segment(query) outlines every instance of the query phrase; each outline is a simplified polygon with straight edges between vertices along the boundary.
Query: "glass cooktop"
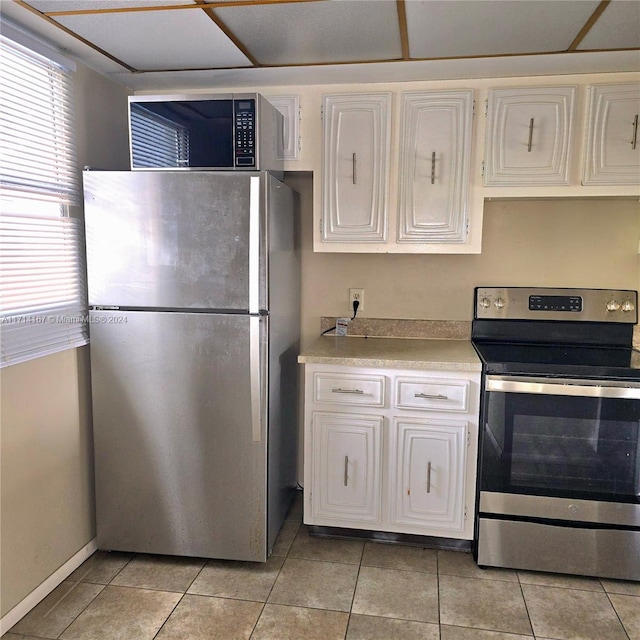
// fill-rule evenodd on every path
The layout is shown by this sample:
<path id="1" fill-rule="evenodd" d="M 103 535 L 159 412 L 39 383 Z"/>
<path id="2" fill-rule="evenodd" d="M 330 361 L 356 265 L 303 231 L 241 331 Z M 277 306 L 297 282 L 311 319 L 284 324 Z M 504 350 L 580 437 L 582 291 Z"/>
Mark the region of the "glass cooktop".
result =
<path id="1" fill-rule="evenodd" d="M 595 379 L 640 379 L 640 351 L 625 347 L 615 347 L 551 345 L 494 342 L 484 343 L 473 343 L 485 366 L 485 373 L 520 375 L 568 376 Z"/>

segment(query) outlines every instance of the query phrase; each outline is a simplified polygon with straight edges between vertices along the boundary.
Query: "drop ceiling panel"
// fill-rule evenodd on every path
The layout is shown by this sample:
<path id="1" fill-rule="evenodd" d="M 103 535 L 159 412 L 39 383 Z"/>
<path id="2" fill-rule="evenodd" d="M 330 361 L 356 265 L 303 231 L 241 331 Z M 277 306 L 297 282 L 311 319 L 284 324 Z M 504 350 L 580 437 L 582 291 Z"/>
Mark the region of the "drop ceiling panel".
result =
<path id="1" fill-rule="evenodd" d="M 469 0 L 448 1 L 436 0 L 421 1 L 411 0 L 405 4 L 406 8 L 410 55 L 414 58 L 434 58 L 548 52 L 566 50 L 599 4 L 599 0 L 583 0 L 579 2 L 568 0 L 521 2 L 517 0 L 488 0 L 480 2 Z"/>
<path id="2" fill-rule="evenodd" d="M 595 50 L 608 49 L 614 46 L 618 48 L 635 48 L 640 47 L 640 1 L 614 0 L 606 8 L 596 23 L 578 46 L 578 50 Z"/>
<path id="3" fill-rule="evenodd" d="M 175 10 L 171 11 L 154 11 L 63 16 L 55 18 L 60 23 L 115 57 L 138 70 L 185 69 L 194 68 L 250 66 L 250 62 L 215 23 L 201 10 Z"/>
<path id="4" fill-rule="evenodd" d="M 396 3 L 390 1 L 350 0 L 341 1 L 223 7 L 216 9 L 216 13 L 261 64 L 278 65 L 380 60 L 401 58 L 401 46 Z"/>
<path id="5" fill-rule="evenodd" d="M 109 9 L 139 7 L 158 6 L 167 6 L 188 5 L 197 4 L 192 0 L 25 0 L 27 4 L 35 8 L 39 11 L 46 13 L 50 12 Z"/>

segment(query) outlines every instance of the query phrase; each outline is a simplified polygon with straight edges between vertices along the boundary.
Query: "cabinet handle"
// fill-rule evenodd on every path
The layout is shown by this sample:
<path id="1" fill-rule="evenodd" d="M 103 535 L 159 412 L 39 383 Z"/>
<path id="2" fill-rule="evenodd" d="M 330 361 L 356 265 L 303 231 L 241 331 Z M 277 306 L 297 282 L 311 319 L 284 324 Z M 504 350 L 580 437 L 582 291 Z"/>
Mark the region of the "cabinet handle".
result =
<path id="1" fill-rule="evenodd" d="M 534 124 L 534 118 L 531 118 L 530 121 L 529 129 L 528 148 L 527 147 L 528 152 L 531 152 L 532 148 L 532 140 Z"/>
<path id="2" fill-rule="evenodd" d="M 427 468 L 427 493 L 431 493 L 431 477 L 432 465 L 431 461 L 428 461 Z"/>
<path id="3" fill-rule="evenodd" d="M 416 393 L 415 392 L 414 397 L 418 398 L 427 399 L 439 399 L 448 400 L 448 396 L 441 394 L 430 394 L 420 393 Z"/>
<path id="4" fill-rule="evenodd" d="M 633 137 L 631 142 L 632 148 L 634 151 L 636 148 L 637 143 L 638 123 L 638 118 L 639 118 L 638 114 L 636 114 L 633 123 Z"/>
<path id="5" fill-rule="evenodd" d="M 347 455 L 344 458 L 344 476 L 343 483 L 346 488 L 348 485 L 348 463 L 349 459 Z"/>
<path id="6" fill-rule="evenodd" d="M 350 394 L 363 395 L 364 391 L 360 389 L 348 389 L 336 388 L 332 388 L 332 393 L 346 394 Z"/>
<path id="7" fill-rule="evenodd" d="M 352 183 L 355 185 L 357 181 L 356 174 L 356 163 L 357 161 L 356 154 L 355 151 L 352 155 Z"/>
<path id="8" fill-rule="evenodd" d="M 436 155 L 436 151 L 432 152 L 431 161 L 431 184 L 433 185 L 435 182 L 435 171 Z"/>

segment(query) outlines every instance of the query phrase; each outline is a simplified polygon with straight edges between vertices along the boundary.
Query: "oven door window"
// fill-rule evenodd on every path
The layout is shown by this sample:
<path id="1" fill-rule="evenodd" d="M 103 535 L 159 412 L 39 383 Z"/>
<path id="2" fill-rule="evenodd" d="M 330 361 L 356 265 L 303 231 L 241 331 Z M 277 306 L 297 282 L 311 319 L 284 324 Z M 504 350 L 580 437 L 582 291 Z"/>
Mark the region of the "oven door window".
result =
<path id="1" fill-rule="evenodd" d="M 482 468 L 482 490 L 511 493 L 632 502 L 640 502 L 640 401 L 615 398 L 583 397 L 489 391 L 485 396 Z"/>

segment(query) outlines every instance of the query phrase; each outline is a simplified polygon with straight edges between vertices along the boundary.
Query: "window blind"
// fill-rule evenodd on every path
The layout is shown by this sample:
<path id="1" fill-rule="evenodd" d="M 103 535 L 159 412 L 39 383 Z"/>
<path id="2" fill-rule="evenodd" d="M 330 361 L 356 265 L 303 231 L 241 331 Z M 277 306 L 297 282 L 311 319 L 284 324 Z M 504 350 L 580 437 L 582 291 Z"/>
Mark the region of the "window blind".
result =
<path id="1" fill-rule="evenodd" d="M 73 131 L 71 74 L 58 64 L 0 35 L 0 367 L 5 366 L 85 344 L 88 338 L 81 221 L 67 215 L 69 206 L 79 204 L 80 198 Z"/>

